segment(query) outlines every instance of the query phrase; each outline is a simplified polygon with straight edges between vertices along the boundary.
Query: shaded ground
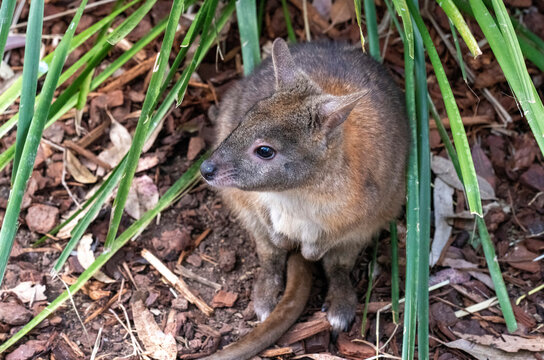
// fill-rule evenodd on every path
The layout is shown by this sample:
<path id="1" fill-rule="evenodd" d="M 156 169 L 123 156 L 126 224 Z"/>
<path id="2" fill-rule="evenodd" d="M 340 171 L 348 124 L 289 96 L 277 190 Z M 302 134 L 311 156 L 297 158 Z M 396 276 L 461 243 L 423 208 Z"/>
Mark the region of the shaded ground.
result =
<path id="1" fill-rule="evenodd" d="M 117 282 L 109 284 L 93 279 L 73 298 L 73 304 L 67 303 L 11 349 L 10 360 L 36 358 L 73 359 L 90 357 L 100 331 L 97 358 L 105 359 L 130 357 L 136 349 L 126 327 L 133 319 L 131 300 L 138 289 L 146 290 L 145 305 L 152 312 L 159 327 L 176 338 L 178 354 L 181 358 L 196 358 L 237 339 L 249 331 L 256 322 L 250 302 L 252 283 L 258 267 L 252 243 L 212 192 L 200 184 L 165 212 L 135 241 L 124 247 L 102 270 Z M 484 202 L 487 212 L 486 221 L 494 242 L 510 297 L 513 301 L 541 284 L 544 273 L 543 261 L 531 261 L 544 251 L 544 174 L 543 160 L 526 122 L 519 114 L 517 107 L 488 47 L 483 47 L 484 55 L 474 60 L 467 55 L 464 60 L 477 76 L 470 89 L 463 81 L 458 67 L 433 27 L 431 32 L 444 63 L 467 129 L 477 172 L 487 181 L 496 198 Z M 479 242 L 473 238 L 473 222 L 462 217 L 466 207 L 462 192 L 453 190 L 453 216 L 448 215 L 453 231 L 437 265 L 432 270 L 432 283 L 448 279 L 452 282 L 430 294 L 431 356 L 440 360 L 473 358 L 465 352 L 443 345 L 461 338 L 483 346 L 490 335 L 494 344 L 516 358 L 544 358 L 544 349 L 534 344 L 543 339 L 544 295 L 540 291 L 523 299 L 514 308 L 519 327 L 514 338 L 508 338 L 504 322 L 496 305 L 470 316 L 457 317 L 454 312 L 494 296 Z M 0 342 L 5 341 L 64 290 L 64 284 L 50 276 L 50 271 L 67 239 L 51 239 L 34 250 L 31 245 L 74 207 L 74 198 L 81 202 L 92 186 L 82 184 L 67 174 L 67 186 L 73 194 L 73 199 L 61 184 L 63 156 L 54 145 L 77 140 L 72 112 L 46 133 L 21 215 L 21 225 L 2 289 L 12 289 L 22 282 L 45 285 L 45 299 L 25 301 L 21 295 L 2 293 L 0 300 Z M 240 58 L 236 25 L 232 24 L 221 42 L 226 61 L 217 63 L 213 50 L 200 68 L 181 107 L 172 111 L 152 148 L 144 155 L 154 164 L 136 176 L 161 194 L 185 171 L 212 136 L 208 109 L 241 73 L 238 63 Z M 301 341 L 290 342 L 301 330 L 280 341 L 284 359 L 296 354 L 330 353 L 347 358 L 359 359 L 375 355 L 377 319 L 375 313 L 390 302 L 390 250 L 388 232 L 382 232 L 364 343 L 349 341 L 361 337 L 361 311 L 349 334 L 341 334 L 337 342 L 329 342 L 328 330 L 322 331 L 323 318 L 319 311 L 326 288 L 321 272 L 317 269 L 312 297 L 301 320 L 309 325 Z M 104 131 L 86 148 L 97 155 L 110 146 L 107 107 L 114 119 L 130 132 L 134 130 L 137 118 L 132 113 L 140 109 L 148 79 L 145 74 L 122 86 L 104 86 L 93 94 L 82 124 L 88 132 L 103 126 Z M 216 310 L 211 317 L 174 295 L 172 290 L 140 255 L 144 248 L 155 254 L 174 272 L 181 253 L 185 250 L 182 266 L 221 286 L 222 292 L 194 280 L 187 280 L 188 287 Z M 379 341 L 384 353 L 399 357 L 402 346 L 402 328 L 395 329 L 390 312 L 386 311 L 379 318 Z M 399 84 L 403 84 L 402 44 L 394 31 L 388 35 L 384 26 L 381 46 L 386 46 L 385 64 Z M 267 1 L 262 40 L 265 49 L 276 36 L 286 36 L 284 18 L 278 1 Z M 538 35 L 544 36 L 544 11 L 541 1 L 509 1 Z M 327 12 L 338 25 L 328 31 L 330 37 L 358 42 L 358 27 L 337 6 Z M 141 37 L 169 11 L 170 2 L 161 0 L 127 40 L 134 41 Z M 109 218 L 109 206 L 101 212 L 90 229 L 96 255 L 102 249 Z M 362 301 L 368 282 L 367 265 L 371 251 L 366 250 L 353 272 L 353 280 Z M 74 254 L 61 274 L 61 280 L 70 285 L 84 269 Z M 0 219 L 4 212 L 9 192 L 10 167 L 0 172 Z M 437 83 L 429 65 L 428 85 L 441 117 L 445 115 Z M 154 55 L 160 44 L 155 40 L 140 58 L 132 61 L 124 68 L 125 73 Z M 90 11 L 84 16 L 80 28 L 84 28 L 109 12 L 108 6 Z M 45 24 L 44 34 L 64 33 L 69 18 Z M 301 12 L 294 6 L 298 1 L 289 4 L 298 37 L 304 36 Z M 435 155 L 447 157 L 436 130 L 431 129 L 431 146 Z M 404 287 L 404 253 L 403 222 L 399 222 L 401 265 L 401 297 Z M 441 30 L 448 33 L 450 28 L 442 11 L 434 8 L 431 12 Z M 21 71 L 23 51 L 13 50 L 9 64 L 15 72 Z M 530 64 L 529 69 L 542 97 L 543 75 Z M 65 10 L 67 3 L 54 2 L 46 4 L 46 15 Z M 323 36 L 319 21 L 312 17 L 310 26 L 315 37 Z M 2 151 L 14 142 L 13 132 L 0 140 Z M 497 116 L 497 103 L 512 117 L 505 120 Z M 96 174 L 96 166 L 79 156 L 80 162 Z M 72 64 L 90 45 L 69 56 Z M 0 121 L 6 121 L 18 107 L 13 105 Z M 496 101 L 495 106 L 482 94 L 486 88 Z M 109 55 L 115 59 L 124 50 L 117 48 Z M 479 40 L 482 36 L 475 24 L 470 24 Z M 122 224 L 125 228 L 133 221 L 128 215 Z M 380 2 L 378 9 L 380 20 L 385 7 Z M 20 21 L 27 17 L 25 8 Z"/>

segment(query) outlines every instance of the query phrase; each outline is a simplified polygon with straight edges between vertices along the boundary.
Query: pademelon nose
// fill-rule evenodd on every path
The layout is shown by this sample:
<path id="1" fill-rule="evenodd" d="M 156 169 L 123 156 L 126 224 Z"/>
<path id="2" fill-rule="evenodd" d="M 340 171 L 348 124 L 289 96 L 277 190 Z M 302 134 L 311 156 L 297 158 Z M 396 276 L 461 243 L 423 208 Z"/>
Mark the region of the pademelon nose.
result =
<path id="1" fill-rule="evenodd" d="M 216 165 L 211 161 L 209 160 L 205 160 L 201 165 L 200 170 L 203 177 L 207 180 L 212 180 L 216 173 L 217 169 Z"/>

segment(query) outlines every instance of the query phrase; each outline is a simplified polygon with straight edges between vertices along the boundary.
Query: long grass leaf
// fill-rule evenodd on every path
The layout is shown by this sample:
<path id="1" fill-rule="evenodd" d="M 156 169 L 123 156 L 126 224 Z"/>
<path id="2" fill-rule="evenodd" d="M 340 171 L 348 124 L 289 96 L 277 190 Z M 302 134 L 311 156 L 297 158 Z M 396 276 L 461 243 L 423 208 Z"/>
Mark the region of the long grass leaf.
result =
<path id="1" fill-rule="evenodd" d="M 397 226 L 395 221 L 390 222 L 391 253 L 391 291 L 392 313 L 393 321 L 395 324 L 399 324 L 399 278 L 398 249 L 398 245 Z"/>
<path id="2" fill-rule="evenodd" d="M 404 33 L 407 41 L 406 41 L 408 48 L 408 54 L 413 60 L 414 56 L 414 37 L 412 19 L 411 19 L 406 0 L 393 0 L 393 3 L 398 15 L 402 18 L 403 21 Z"/>
<path id="3" fill-rule="evenodd" d="M 118 10 L 113 12 L 107 16 L 83 31 L 72 39 L 70 46 L 69 53 L 70 53 L 107 24 L 112 19 L 141 0 L 134 0 Z M 0 95 L 0 113 L 2 113 L 18 98 L 21 93 L 22 87 L 22 78 L 18 78 L 13 84 Z M 84 65 L 94 52 L 98 50 L 96 45 L 84 54 L 67 70 L 62 74 L 57 85 L 59 86 L 77 71 L 80 67 Z M 42 76 L 47 73 L 50 64 L 54 56 L 54 52 L 44 57 L 40 63 L 38 76 Z M 0 137 L 3 137 L 16 124 L 17 120 L 12 118 L 7 122 L 0 126 Z"/>
<path id="4" fill-rule="evenodd" d="M 286 0 L 281 0 L 282 7 L 286 25 L 288 36 L 288 40 L 292 43 L 296 43 L 296 36 L 291 22 L 290 15 Z"/>
<path id="5" fill-rule="evenodd" d="M 450 20 L 455 26 L 459 32 L 473 56 L 475 57 L 482 54 L 480 49 L 476 40 L 472 34 L 466 22 L 456 6 L 452 0 L 437 0 L 437 2 L 444 11 Z"/>
<path id="6" fill-rule="evenodd" d="M 144 4 L 133 13 L 129 17 L 125 22 L 109 35 L 107 41 L 112 45 L 114 45 L 127 36 L 140 22 L 143 18 L 151 9 L 157 0 L 146 0 Z"/>
<path id="7" fill-rule="evenodd" d="M 417 268 L 418 254 L 417 250 L 420 236 L 419 229 L 419 206 L 418 145 L 415 90 L 414 67 L 414 59 L 409 52 L 409 41 L 407 38 L 404 47 L 405 73 L 405 91 L 407 116 L 410 126 L 410 149 L 407 170 L 406 239 L 406 263 L 405 296 L 406 300 L 404 310 L 402 360 L 408 360 L 413 358 L 415 349 L 417 310 Z"/>
<path id="8" fill-rule="evenodd" d="M 418 358 L 424 360 L 428 359 L 429 355 L 428 341 L 429 331 L 429 303 L 428 294 L 429 272 L 429 257 L 425 254 L 429 254 L 430 224 L 430 200 L 431 196 L 430 173 L 429 117 L 427 98 L 428 94 L 425 54 L 422 38 L 418 29 L 414 29 L 415 49 L 415 68 L 416 108 L 418 135 L 418 161 L 419 199 L 419 233 L 417 271 L 417 314 Z M 418 2 L 413 0 L 410 5 Z"/>
<path id="9" fill-rule="evenodd" d="M 40 58 L 40 52 L 43 20 L 44 4 L 44 0 L 32 0 L 30 5 L 29 14 L 29 23 L 26 36 L 25 44 L 23 74 L 22 79 L 25 90 L 21 95 L 20 112 L 17 129 L 15 154 L 12 172 L 12 184 L 16 174 L 24 144 L 25 144 L 28 132 L 34 111 L 35 102 L 38 78 L 38 70 Z"/>
<path id="10" fill-rule="evenodd" d="M 260 63 L 260 51 L 257 25 L 256 4 L 256 0 L 236 0 L 236 9 L 241 46 L 244 72 L 244 76 L 252 73 L 253 69 Z"/>
<path id="11" fill-rule="evenodd" d="M 378 61 L 381 61 L 380 47 L 379 44 L 378 29 L 376 15 L 376 8 L 374 0 L 364 0 L 364 6 L 366 22 L 369 47 L 369 52 L 372 57 Z"/>
<path id="12" fill-rule="evenodd" d="M 160 88 L 167 64 L 175 34 L 181 14 L 184 8 L 184 0 L 174 0 L 172 6 L 160 51 L 157 56 L 150 82 L 138 122 L 134 135 L 132 144 L 127 155 L 127 164 L 114 201 L 112 211 L 112 215 L 105 244 L 106 249 L 110 249 L 116 237 L 119 226 L 124 210 L 129 191 L 143 146 L 149 125 L 150 116 L 153 109 L 151 108 L 160 92 Z"/>
<path id="13" fill-rule="evenodd" d="M 450 20 L 448 20 L 449 26 L 450 24 L 450 29 L 455 47 L 459 66 L 461 70 L 464 82 L 468 84 L 468 80 L 465 65 L 465 63 L 463 59 L 463 55 L 461 50 L 459 40 L 457 34 L 457 32 L 453 24 Z"/>
<path id="14" fill-rule="evenodd" d="M 88 0 L 82 0 L 73 19 L 68 28 L 56 51 L 42 89 L 42 95 L 37 105 L 34 118 L 32 119 L 21 157 L 24 161 L 20 165 L 14 181 L 12 190 L 9 197 L 7 206 L 0 233 L 0 285 L 2 282 L 17 227 L 18 218 L 21 208 L 21 204 L 26 185 L 32 171 L 38 147 L 47 118 L 56 86 L 69 49 L 69 46 L 86 4 Z"/>
<path id="15" fill-rule="evenodd" d="M 3 56 L 6 42 L 8 37 L 16 2 L 15 0 L 3 0 L 0 6 L 0 63 L 2 60 Z"/>
<path id="16" fill-rule="evenodd" d="M 354 0 L 354 5 L 356 16 L 356 18 L 359 30 L 360 39 L 361 43 L 361 47 L 363 51 L 367 51 L 365 49 L 365 40 L 362 29 L 361 12 L 361 0 Z"/>
<path id="17" fill-rule="evenodd" d="M 544 155 L 544 107 L 539 97 L 527 71 L 524 72 L 518 68 L 518 60 L 514 61 L 511 57 L 511 53 L 515 50 L 506 50 L 510 45 L 508 41 L 513 41 L 504 38 L 503 34 L 499 31 L 496 23 L 486 7 L 481 0 L 470 0 L 470 4 L 476 19 L 486 38 L 514 94 L 519 102 L 525 116 L 533 133 L 541 151 Z M 533 102 L 531 102 L 525 93 L 525 86 L 529 86 L 532 91 Z"/>
<path id="18" fill-rule="evenodd" d="M 459 159 L 466 191 L 465 192 L 471 213 L 475 214 L 481 217 L 483 214 L 478 183 L 465 130 L 461 118 L 454 96 L 438 54 L 427 29 L 424 24 L 420 14 L 409 1 L 408 5 L 414 20 L 421 34 L 430 59 L 433 66 L 450 122 L 451 129 Z"/>

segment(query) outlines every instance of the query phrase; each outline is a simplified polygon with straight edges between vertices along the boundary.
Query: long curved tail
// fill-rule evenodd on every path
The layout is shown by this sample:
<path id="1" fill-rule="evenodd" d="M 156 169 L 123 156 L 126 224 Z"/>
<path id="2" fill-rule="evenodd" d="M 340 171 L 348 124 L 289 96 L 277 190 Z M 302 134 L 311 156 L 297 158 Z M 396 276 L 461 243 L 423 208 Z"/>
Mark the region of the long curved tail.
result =
<path id="1" fill-rule="evenodd" d="M 311 268 L 310 263 L 303 258 L 300 254 L 292 254 L 289 258 L 287 268 L 287 282 L 285 292 L 278 304 L 265 321 L 260 324 L 239 341 L 201 360 L 245 360 L 249 359 L 275 343 L 296 321 L 303 311 L 308 300 L 310 294 L 312 279 Z"/>

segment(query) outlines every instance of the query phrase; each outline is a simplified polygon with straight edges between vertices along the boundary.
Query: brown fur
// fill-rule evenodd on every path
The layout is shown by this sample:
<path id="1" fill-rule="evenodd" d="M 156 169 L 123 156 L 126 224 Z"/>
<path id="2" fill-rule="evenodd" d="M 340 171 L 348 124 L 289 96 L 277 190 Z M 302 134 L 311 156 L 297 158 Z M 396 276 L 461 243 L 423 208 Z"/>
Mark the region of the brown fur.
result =
<path id="1" fill-rule="evenodd" d="M 261 271 L 254 285 L 253 295 L 256 314 L 263 320 L 271 313 L 283 288 L 284 269 L 288 250 L 299 250 L 304 258 L 314 261 L 321 260 L 329 281 L 329 290 L 324 306 L 334 330 L 345 330 L 354 318 L 357 299 L 349 278 L 349 274 L 360 251 L 381 228 L 397 216 L 404 201 L 404 177 L 409 135 L 401 93 L 383 68 L 356 48 L 336 43 L 310 43 L 294 45 L 289 52 L 283 40 L 275 40 L 273 48 L 272 62 L 268 59 L 250 76 L 233 86 L 224 98 L 218 120 L 217 149 L 202 166 L 215 171 L 203 173 L 211 185 L 219 188 L 220 194 L 254 238 L 261 265 Z M 264 144 L 277 150 L 272 160 L 264 160 L 255 155 L 256 148 Z M 285 322 L 293 321 L 284 317 Z"/>

